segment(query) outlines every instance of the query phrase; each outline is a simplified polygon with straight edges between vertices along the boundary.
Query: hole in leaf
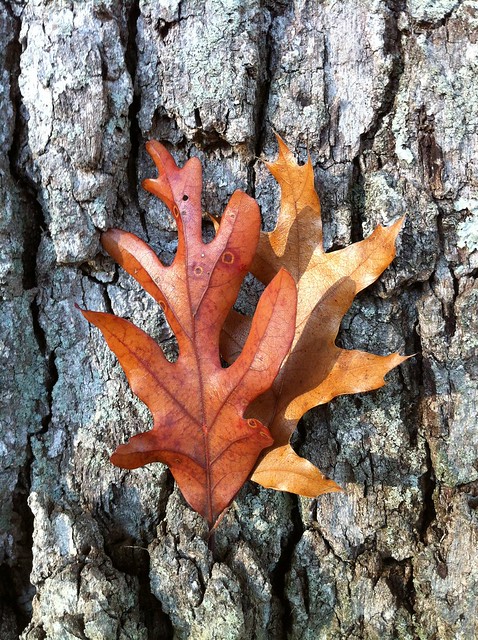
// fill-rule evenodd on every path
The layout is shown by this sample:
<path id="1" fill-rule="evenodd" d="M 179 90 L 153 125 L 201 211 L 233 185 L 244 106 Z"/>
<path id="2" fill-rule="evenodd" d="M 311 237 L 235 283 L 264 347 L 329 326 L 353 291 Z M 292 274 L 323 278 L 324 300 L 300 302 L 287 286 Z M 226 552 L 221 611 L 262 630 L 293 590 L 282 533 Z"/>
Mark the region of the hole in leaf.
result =
<path id="1" fill-rule="evenodd" d="M 233 264 L 234 260 L 234 256 L 231 252 L 227 251 L 223 253 L 222 258 L 222 262 L 224 262 L 226 264 Z"/>
<path id="2" fill-rule="evenodd" d="M 189 198 L 188 195 L 184 194 L 182 198 L 183 201 L 188 201 Z"/>

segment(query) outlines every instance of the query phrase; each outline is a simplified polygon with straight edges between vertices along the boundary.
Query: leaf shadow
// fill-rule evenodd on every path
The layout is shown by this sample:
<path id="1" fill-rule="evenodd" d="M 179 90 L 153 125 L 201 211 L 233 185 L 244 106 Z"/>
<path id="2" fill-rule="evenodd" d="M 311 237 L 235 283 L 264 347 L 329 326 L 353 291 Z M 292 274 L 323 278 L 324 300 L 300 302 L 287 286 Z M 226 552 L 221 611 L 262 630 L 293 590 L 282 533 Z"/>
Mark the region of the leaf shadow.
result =
<path id="1" fill-rule="evenodd" d="M 286 359 L 272 388 L 249 405 L 245 415 L 249 417 L 258 417 L 266 424 L 272 424 L 279 412 L 285 412 L 291 401 L 301 397 L 306 406 L 303 413 L 318 405 L 310 398 L 305 397 L 324 382 L 334 367 L 340 355 L 341 349 L 335 343 L 343 316 L 353 302 L 355 291 L 355 283 L 349 276 L 341 278 L 325 291 L 323 295 L 313 307 L 303 328 L 299 339 Z M 327 312 L 331 300 L 341 300 L 339 313 L 331 320 Z M 297 420 L 284 417 L 288 422 L 290 435 L 296 430 Z M 284 389 L 293 389 L 292 394 L 285 396 L 287 404 L 280 401 Z M 252 416 L 259 411 L 260 415 Z"/>

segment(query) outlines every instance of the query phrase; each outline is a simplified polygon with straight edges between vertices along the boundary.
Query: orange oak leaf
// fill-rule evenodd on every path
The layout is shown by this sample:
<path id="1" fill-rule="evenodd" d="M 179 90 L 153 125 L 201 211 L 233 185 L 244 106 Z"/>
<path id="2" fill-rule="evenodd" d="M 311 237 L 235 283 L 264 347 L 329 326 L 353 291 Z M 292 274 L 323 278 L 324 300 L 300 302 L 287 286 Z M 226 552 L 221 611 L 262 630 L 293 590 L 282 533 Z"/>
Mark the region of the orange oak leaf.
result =
<path id="1" fill-rule="evenodd" d="M 320 203 L 314 187 L 314 176 L 310 157 L 305 165 L 299 166 L 281 138 L 277 136 L 279 151 L 278 160 L 266 165 L 279 184 L 281 191 L 281 204 L 276 228 L 271 232 L 261 232 L 258 248 L 250 271 L 266 285 L 284 267 L 291 273 L 297 285 L 298 299 L 295 334 L 292 346 L 271 389 L 253 403 L 249 410 L 268 426 L 274 439 L 274 445 L 266 451 L 255 468 L 252 479 L 265 487 L 283 490 L 311 497 L 341 489 L 335 482 L 327 478 L 311 463 L 297 455 L 288 443 L 300 419 L 309 409 L 328 402 L 338 395 L 368 391 L 383 386 L 385 374 L 407 358 L 396 353 L 383 357 L 356 350 L 347 350 L 337 347 L 335 342 L 342 318 L 349 308 L 356 294 L 377 279 L 395 256 L 395 241 L 403 220 L 385 228 L 379 226 L 370 237 L 338 251 L 325 253 L 323 248 Z M 250 319 L 232 311 L 226 322 L 221 339 L 221 352 L 226 360 L 233 362 L 243 345 L 250 328 Z"/>
<path id="2" fill-rule="evenodd" d="M 270 387 L 290 346 L 294 333 L 296 306 L 296 289 L 293 277 L 281 268 L 262 294 L 241 352 L 230 367 L 222 368 L 219 353 L 219 338 L 222 327 L 252 261 L 259 237 L 260 217 L 256 201 L 238 190 L 231 197 L 213 241 L 205 245 L 201 233 L 201 200 L 202 174 L 199 160 L 191 157 L 181 170 L 164 146 L 157 142 L 149 142 L 147 148 L 159 172 L 158 178 L 144 181 L 143 186 L 161 199 L 168 206 L 178 225 L 178 249 L 171 266 L 164 266 L 148 245 L 131 233 L 113 229 L 102 234 L 102 243 L 107 252 L 160 304 L 178 341 L 179 356 L 175 364 L 167 361 L 160 346 L 149 336 L 130 322 L 108 313 L 82 311 L 83 315 L 102 332 L 109 346 L 116 355 L 135 394 L 149 407 L 154 419 L 153 430 L 132 437 L 127 444 L 119 446 L 110 459 L 116 466 L 131 469 L 156 461 L 167 464 L 188 503 L 205 518 L 211 528 L 248 478 L 261 451 L 273 443 L 268 429 L 255 417 L 243 418 L 244 411 L 256 397 Z"/>

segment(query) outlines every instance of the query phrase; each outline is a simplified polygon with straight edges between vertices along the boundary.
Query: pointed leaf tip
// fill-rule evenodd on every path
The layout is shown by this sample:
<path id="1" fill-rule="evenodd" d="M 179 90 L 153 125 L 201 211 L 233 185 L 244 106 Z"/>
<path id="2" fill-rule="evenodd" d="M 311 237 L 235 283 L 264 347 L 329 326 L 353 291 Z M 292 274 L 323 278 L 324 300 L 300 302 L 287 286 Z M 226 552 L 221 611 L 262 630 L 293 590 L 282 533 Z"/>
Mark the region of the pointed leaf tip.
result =
<path id="1" fill-rule="evenodd" d="M 258 462 L 251 479 L 267 488 L 294 493 L 306 497 L 313 498 L 326 493 L 343 492 L 343 489 L 332 480 L 323 475 L 320 470 L 307 460 L 301 457 L 288 444 L 271 450 Z"/>

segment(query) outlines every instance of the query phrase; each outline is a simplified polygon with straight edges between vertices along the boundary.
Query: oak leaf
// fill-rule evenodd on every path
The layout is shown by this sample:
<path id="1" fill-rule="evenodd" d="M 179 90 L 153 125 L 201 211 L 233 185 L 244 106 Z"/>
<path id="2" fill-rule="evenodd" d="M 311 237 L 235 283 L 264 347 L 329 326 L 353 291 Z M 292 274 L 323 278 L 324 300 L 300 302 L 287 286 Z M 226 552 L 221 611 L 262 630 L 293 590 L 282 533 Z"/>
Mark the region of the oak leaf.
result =
<path id="1" fill-rule="evenodd" d="M 396 353 L 381 356 L 361 351 L 340 349 L 335 343 L 341 321 L 357 293 L 375 281 L 395 257 L 395 240 L 402 224 L 402 219 L 387 228 L 380 226 L 366 239 L 334 252 L 325 253 L 323 247 L 320 201 L 314 187 L 314 178 L 311 160 L 300 167 L 281 138 L 277 136 L 279 151 L 278 160 L 265 164 L 279 184 L 281 191 L 281 204 L 276 228 L 271 232 L 261 232 L 258 248 L 250 271 L 266 285 L 285 266 L 297 283 L 298 299 L 295 333 L 291 349 L 269 391 L 252 403 L 250 411 L 267 424 L 275 442 L 260 459 L 251 478 L 263 486 L 311 497 L 341 489 L 334 481 L 327 478 L 310 462 L 296 454 L 288 442 L 300 419 L 309 409 L 328 402 L 337 395 L 369 391 L 383 386 L 385 374 L 407 358 Z M 250 328 L 250 319 L 232 311 L 226 322 L 221 340 L 221 352 L 226 360 L 233 362 L 243 345 Z"/>
<path id="2" fill-rule="evenodd" d="M 256 201 L 238 190 L 232 195 L 213 241 L 205 245 L 201 233 L 201 166 L 198 158 L 190 158 L 180 170 L 164 146 L 157 142 L 148 142 L 147 149 L 158 169 L 159 178 L 144 181 L 143 186 L 161 199 L 169 208 L 178 225 L 178 249 L 171 266 L 164 266 L 148 245 L 132 234 L 113 228 L 102 235 L 103 248 L 161 305 L 178 342 L 179 356 L 175 363 L 168 362 L 157 342 L 130 322 L 108 313 L 82 311 L 83 315 L 102 332 L 109 346 L 116 355 L 135 394 L 149 407 L 154 419 L 153 430 L 132 437 L 128 443 L 118 447 L 110 459 L 116 466 L 131 469 L 156 461 L 167 464 L 188 503 L 205 518 L 211 528 L 250 474 L 261 451 L 273 442 L 268 429 L 255 417 L 243 418 L 244 411 L 256 397 L 270 387 L 290 346 L 294 333 L 296 306 L 296 289 L 293 277 L 281 268 L 262 295 L 251 323 L 249 334 L 235 362 L 227 368 L 222 367 L 219 354 L 220 332 L 254 256 L 260 232 L 260 215 Z"/>

